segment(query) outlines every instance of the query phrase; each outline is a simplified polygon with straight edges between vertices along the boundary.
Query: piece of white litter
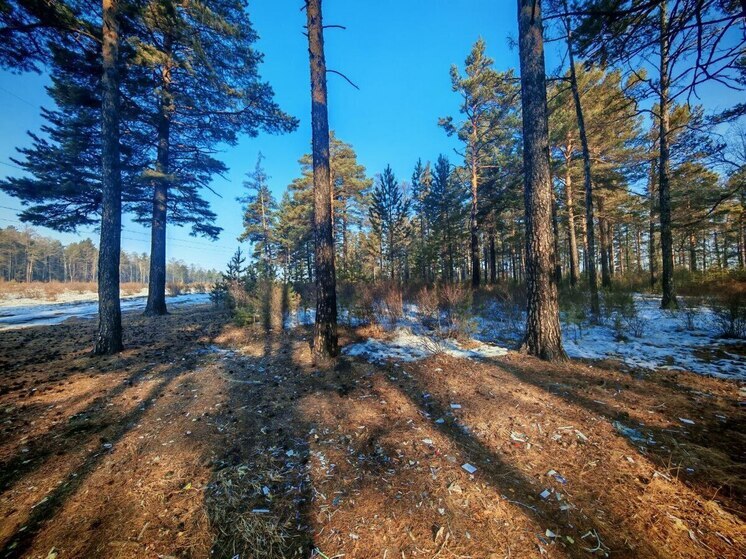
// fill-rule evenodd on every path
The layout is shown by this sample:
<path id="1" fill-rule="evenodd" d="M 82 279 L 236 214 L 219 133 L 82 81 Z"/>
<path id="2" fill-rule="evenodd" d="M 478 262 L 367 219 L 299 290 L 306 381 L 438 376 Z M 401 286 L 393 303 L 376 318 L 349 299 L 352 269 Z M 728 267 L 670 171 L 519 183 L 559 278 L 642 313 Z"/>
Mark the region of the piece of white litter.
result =
<path id="1" fill-rule="evenodd" d="M 451 409 L 460 409 L 463 407 L 459 404 L 454 403 L 450 404 Z"/>
<path id="2" fill-rule="evenodd" d="M 691 425 L 695 424 L 695 422 L 694 421 L 690 419 L 684 418 L 679 417 L 679 420 L 683 423 Z"/>
<path id="3" fill-rule="evenodd" d="M 548 529 L 546 529 L 545 534 L 547 537 L 551 538 L 555 538 L 558 536 L 552 530 Z"/>
<path id="4" fill-rule="evenodd" d="M 468 463 L 462 464 L 462 468 L 470 474 L 472 474 L 476 472 L 478 468 Z"/>
<path id="5" fill-rule="evenodd" d="M 434 423 L 438 424 L 442 424 L 446 421 L 442 418 L 440 418 L 434 421 L 436 422 Z"/>
<path id="6" fill-rule="evenodd" d="M 551 491 L 548 489 L 546 489 L 539 494 L 539 495 L 542 499 L 546 500 L 551 494 Z"/>
<path id="7" fill-rule="evenodd" d="M 429 445 L 432 445 L 433 443 L 432 439 L 426 438 L 427 439 L 422 439 L 422 442 Z"/>

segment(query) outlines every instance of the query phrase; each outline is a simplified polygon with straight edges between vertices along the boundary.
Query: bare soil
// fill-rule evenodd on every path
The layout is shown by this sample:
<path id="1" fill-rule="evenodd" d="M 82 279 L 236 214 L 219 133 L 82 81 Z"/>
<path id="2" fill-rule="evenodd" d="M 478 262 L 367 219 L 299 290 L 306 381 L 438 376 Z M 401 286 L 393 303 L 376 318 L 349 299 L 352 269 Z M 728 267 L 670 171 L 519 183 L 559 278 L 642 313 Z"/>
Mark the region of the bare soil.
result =
<path id="1" fill-rule="evenodd" d="M 738 384 L 665 370 L 651 375 L 621 370 L 616 363 L 545 363 L 517 354 L 480 362 L 437 355 L 417 363 L 380 366 L 344 358 L 331 370 L 312 367 L 305 329 L 276 333 L 234 327 L 225 314 L 207 307 L 189 307 L 159 319 L 125 315 L 127 351 L 113 358 L 91 357 L 89 350 L 96 323 L 88 320 L 0 333 L 0 557 L 215 558 L 345 558 L 661 557 L 743 557 L 746 550 L 746 412 Z M 360 333 L 344 331 L 343 343 L 355 340 Z"/>

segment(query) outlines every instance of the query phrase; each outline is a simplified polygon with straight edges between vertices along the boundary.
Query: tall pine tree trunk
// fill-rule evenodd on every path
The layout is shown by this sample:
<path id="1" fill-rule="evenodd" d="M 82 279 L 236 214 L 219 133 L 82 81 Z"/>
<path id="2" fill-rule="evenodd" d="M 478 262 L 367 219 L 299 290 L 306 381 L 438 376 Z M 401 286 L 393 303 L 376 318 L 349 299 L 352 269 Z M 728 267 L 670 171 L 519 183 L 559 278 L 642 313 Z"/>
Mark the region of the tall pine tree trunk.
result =
<path id="1" fill-rule="evenodd" d="M 661 277 L 662 291 L 661 307 L 665 309 L 677 308 L 673 276 L 674 266 L 671 218 L 669 135 L 670 131 L 669 64 L 669 51 L 670 47 L 668 33 L 667 0 L 661 0 L 660 9 L 660 98 L 659 102 L 660 118 L 659 146 L 660 150 L 659 173 L 659 207 L 662 262 L 662 273 Z"/>
<path id="2" fill-rule="evenodd" d="M 571 170 L 571 162 L 569 150 L 565 158 L 565 201 L 567 209 L 568 219 L 569 253 L 570 277 L 570 285 L 574 287 L 577 283 L 579 279 L 579 275 L 578 252 L 575 225 L 574 200 Z"/>
<path id="3" fill-rule="evenodd" d="M 526 331 L 522 349 L 532 355 L 548 360 L 565 358 L 560 330 L 558 297 L 553 268 L 552 202 L 553 196 L 550 180 L 545 71 L 541 13 L 541 3 L 537 0 L 518 0 L 518 10 L 524 155 L 524 195 L 526 214 L 526 258 L 527 314 Z"/>
<path id="4" fill-rule="evenodd" d="M 150 316 L 167 315 L 166 298 L 166 245 L 167 213 L 170 165 L 170 143 L 171 109 L 170 91 L 171 77 L 169 66 L 166 62 L 161 70 L 161 88 L 157 121 L 157 141 L 156 176 L 153 195 L 151 230 L 151 242 L 150 273 L 147 302 L 144 314 Z M 164 39 L 164 51 L 168 57 L 171 53 L 171 41 L 168 33 Z"/>
<path id="5" fill-rule="evenodd" d="M 600 312 L 600 308 L 598 292 L 598 282 L 596 268 L 596 251 L 594 225 L 593 192 L 590 154 L 582 106 L 579 91 L 575 67 L 571 25 L 569 19 L 565 19 L 564 23 L 566 27 L 571 86 L 578 124 L 583 161 L 584 177 L 586 225 L 586 264 L 589 283 L 591 310 L 594 319 L 598 319 Z M 567 5 L 565 1 L 564 6 L 567 12 Z"/>
<path id="6" fill-rule="evenodd" d="M 314 200 L 313 224 L 314 228 L 317 307 L 313 340 L 313 353 L 315 361 L 324 361 L 338 355 L 336 288 L 335 260 L 331 203 L 332 197 L 327 99 L 326 66 L 325 62 L 321 0 L 307 0 L 306 5 L 311 83 L 312 109 L 312 137 Z"/>
<path id="7" fill-rule="evenodd" d="M 102 84 L 102 213 L 99 254 L 98 275 L 99 319 L 98 332 L 94 350 L 95 354 L 113 354 L 122 350 L 121 312 L 119 294 L 119 275 L 121 240 L 121 180 L 119 138 L 119 88 L 118 55 L 119 39 L 118 0 L 103 0 L 102 57 L 103 65 Z"/>

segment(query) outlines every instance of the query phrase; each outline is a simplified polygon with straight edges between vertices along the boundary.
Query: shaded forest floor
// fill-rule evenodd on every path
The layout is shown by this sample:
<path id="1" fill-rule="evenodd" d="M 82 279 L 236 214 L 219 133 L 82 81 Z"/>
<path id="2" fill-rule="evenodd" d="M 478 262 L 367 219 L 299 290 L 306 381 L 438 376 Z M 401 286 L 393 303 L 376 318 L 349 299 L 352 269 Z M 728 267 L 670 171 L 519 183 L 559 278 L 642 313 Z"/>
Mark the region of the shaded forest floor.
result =
<path id="1" fill-rule="evenodd" d="M 746 396 L 737 383 L 670 371 L 651 373 L 624 371 L 611 362 L 548 364 L 516 354 L 477 361 L 439 355 L 414 363 L 375 365 L 345 357 L 330 371 L 312 367 L 304 328 L 277 334 L 234 327 L 225 314 L 207 307 L 190 307 L 157 320 L 125 315 L 127 351 L 113 358 L 93 358 L 88 352 L 96 321 L 84 320 L 0 333 L 0 558 L 144 557 L 247 558 L 312 557 L 374 558 L 633 557 L 742 557 L 746 548 Z M 343 344 L 361 338 L 362 330 L 341 332 Z"/>

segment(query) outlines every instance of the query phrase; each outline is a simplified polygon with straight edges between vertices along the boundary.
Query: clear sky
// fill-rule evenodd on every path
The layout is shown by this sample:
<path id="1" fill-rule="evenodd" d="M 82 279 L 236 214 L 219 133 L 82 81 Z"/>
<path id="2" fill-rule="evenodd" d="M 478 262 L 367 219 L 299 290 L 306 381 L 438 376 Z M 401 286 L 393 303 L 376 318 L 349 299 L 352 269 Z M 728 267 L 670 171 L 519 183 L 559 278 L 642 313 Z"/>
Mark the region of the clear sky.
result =
<path id="1" fill-rule="evenodd" d="M 517 37 L 516 0 L 380 0 L 373 2 L 342 0 L 324 0 L 324 23 L 344 25 L 347 30 L 327 29 L 325 34 L 327 67 L 344 73 L 361 88 L 356 90 L 337 75 L 328 75 L 330 126 L 342 140 L 352 143 L 371 177 L 390 163 L 398 178 L 409 180 L 417 158 L 434 160 L 440 152 L 448 154 L 455 160 L 454 143 L 437 125 L 438 117 L 456 113 L 459 99 L 450 86 L 449 65 L 462 64 L 471 46 L 480 35 L 486 40 L 488 52 L 500 70 L 518 66 L 518 51 L 509 47 L 509 38 Z M 301 119 L 297 132 L 280 136 L 261 134 L 256 138 L 244 138 L 235 146 L 225 148 L 221 157 L 230 168 L 226 178 L 216 177 L 213 185 L 223 198 L 206 193 L 218 216 L 218 225 L 225 229 L 217 243 L 189 236 L 187 230 L 171 226 L 167 256 L 221 270 L 238 245 L 236 238 L 242 229 L 240 205 L 234 199 L 241 194 L 243 175 L 254 167 L 259 150 L 263 153 L 272 188 L 278 197 L 299 171 L 297 161 L 310 147 L 310 101 L 307 41 L 302 33 L 306 15 L 301 10 L 302 0 L 254 0 L 248 9 L 260 38 L 257 47 L 265 56 L 261 77 L 270 82 L 283 109 Z M 44 90 L 45 76 L 0 73 L 0 103 L 4 110 L 0 125 L 0 173 L 13 175 L 21 171 L 7 165 L 17 146 L 30 143 L 25 131 L 39 129 L 39 105 L 52 106 Z M 149 250 L 149 230 L 127 221 L 123 235 L 123 249 L 140 252 Z M 0 226 L 14 225 L 19 202 L 0 193 Z M 41 233 L 59 236 L 65 243 L 80 236 L 98 236 L 94 230 L 81 231 L 80 235 L 60 235 L 44 228 Z M 549 47 L 548 71 L 561 60 Z"/>

